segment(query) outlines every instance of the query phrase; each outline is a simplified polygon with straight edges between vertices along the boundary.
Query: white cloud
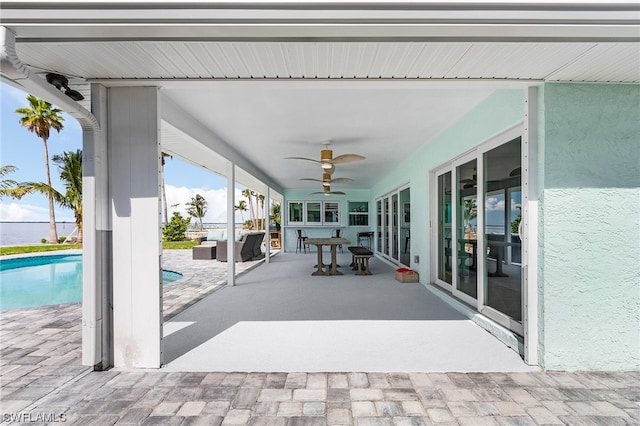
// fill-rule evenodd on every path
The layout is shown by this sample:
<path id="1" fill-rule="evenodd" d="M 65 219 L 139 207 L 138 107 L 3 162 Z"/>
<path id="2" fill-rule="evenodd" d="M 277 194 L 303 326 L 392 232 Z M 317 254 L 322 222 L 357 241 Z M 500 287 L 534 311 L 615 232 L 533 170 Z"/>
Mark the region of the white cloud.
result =
<path id="1" fill-rule="evenodd" d="M 494 197 L 490 197 L 486 199 L 485 204 L 485 209 L 491 211 L 504 211 L 505 207 L 505 204 L 504 200 L 499 200 L 498 198 Z"/>
<path id="2" fill-rule="evenodd" d="M 215 189 L 199 188 L 177 187 L 169 184 L 165 184 L 165 188 L 169 215 L 176 211 L 187 218 L 187 204 L 196 194 L 200 194 L 207 202 L 207 211 L 203 219 L 205 223 L 227 223 L 227 192 L 226 188 Z M 235 222 L 238 223 L 251 218 L 248 211 L 242 214 L 235 212 Z M 241 196 L 241 191 L 236 189 L 235 192 L 235 205 L 240 200 L 245 198 Z M 192 223 L 195 223 L 195 219 L 192 219 Z M 171 207 L 176 204 L 177 206 Z"/>
<path id="3" fill-rule="evenodd" d="M 26 204 L 22 204 L 15 202 L 5 203 L 0 204 L 0 221 L 15 222 L 49 222 L 49 213 L 48 208 Z M 72 215 L 68 214 L 67 211 L 60 212 L 56 209 L 56 222 L 73 222 L 75 221 Z"/>

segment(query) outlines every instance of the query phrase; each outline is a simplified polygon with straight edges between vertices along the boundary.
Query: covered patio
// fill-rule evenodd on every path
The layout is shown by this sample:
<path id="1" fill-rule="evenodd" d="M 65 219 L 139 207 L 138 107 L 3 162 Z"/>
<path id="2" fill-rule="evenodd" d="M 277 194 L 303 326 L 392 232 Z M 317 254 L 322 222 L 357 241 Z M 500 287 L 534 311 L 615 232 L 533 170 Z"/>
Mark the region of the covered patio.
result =
<path id="1" fill-rule="evenodd" d="M 638 323 L 637 261 L 621 267 L 615 260 L 638 252 L 638 240 L 610 237 L 638 229 L 637 214 L 627 201 L 638 194 L 638 103 L 639 89 L 638 2 L 480 2 L 259 2 L 225 2 L 166 3 L 70 2 L 61 6 L 17 1 L 2 3 L 2 78 L 58 105 L 78 119 L 83 127 L 84 250 L 83 363 L 97 369 L 178 367 L 180 359 L 226 337 L 228 346 L 264 336 L 265 358 L 275 359 L 287 342 L 289 355 L 301 346 L 314 347 L 316 336 L 371 337 L 355 346 L 371 348 L 380 332 L 389 339 L 409 329 L 377 327 L 378 320 L 416 326 L 406 343 L 424 342 L 417 352 L 437 359 L 438 337 L 472 342 L 471 332 L 446 328 L 466 322 L 445 306 L 432 307 L 433 283 L 448 292 L 448 305 L 470 305 L 487 319 L 484 328 L 522 340 L 525 363 L 546 368 L 638 368 L 638 335 L 630 324 Z M 163 151 L 227 177 L 229 190 L 238 183 L 282 202 L 282 257 L 273 258 L 277 265 L 262 265 L 255 283 L 253 273 L 238 278 L 238 286 L 213 295 L 179 316 L 165 331 L 162 326 L 160 176 Z M 294 257 L 297 229 L 305 226 L 310 237 L 326 237 L 338 227 L 353 245 L 359 232 L 372 232 L 375 259 L 418 270 L 421 284 L 407 285 L 379 281 L 394 270 L 386 264 L 371 277 L 311 277 L 302 256 Z M 512 276 L 518 289 L 505 298 L 507 284 L 488 258 L 489 212 L 500 210 L 500 239 L 507 246 L 516 233 L 521 256 Z M 464 273 L 466 253 L 456 249 L 470 224 L 461 202 L 477 200 L 477 281 Z M 328 140 L 335 156 L 355 154 L 367 160 L 335 165 L 336 174 L 327 180 L 317 162 L 326 150 Z M 446 357 L 475 357 L 482 342 L 448 350 Z M 227 191 L 227 235 L 234 235 L 234 191 Z M 232 316 L 213 317 L 224 295 L 238 311 Z M 239 362 L 256 348 L 238 345 L 227 361 Z M 321 368 L 297 362 L 311 357 L 299 352 L 283 368 Z M 236 284 L 235 263 L 231 250 L 226 274 L 229 286 Z M 64 91 L 48 82 L 48 74 L 60 74 L 68 83 Z M 347 326 L 334 321 L 359 321 L 364 332 L 347 333 Z M 513 228 L 515 207 L 520 208 L 520 225 Z M 412 297 L 403 298 L 399 288 L 417 291 Z M 344 352 L 342 359 L 365 358 Z M 592 259 L 607 259 L 605 268 Z M 294 328 L 304 322 L 306 333 Z"/>
<path id="2" fill-rule="evenodd" d="M 344 371 L 387 372 L 447 372 L 538 371 L 537 367 L 527 366 L 517 353 L 498 340 L 438 295 L 439 290 L 416 283 L 400 283 L 394 279 L 395 269 L 385 262 L 378 260 L 371 261 L 372 276 L 355 276 L 348 266 L 351 259 L 349 254 L 338 255 L 343 276 L 311 276 L 316 254 L 279 253 L 268 263 L 263 263 L 238 277 L 235 286 L 222 287 L 164 323 L 164 370 L 173 371 L 339 372 Z"/>

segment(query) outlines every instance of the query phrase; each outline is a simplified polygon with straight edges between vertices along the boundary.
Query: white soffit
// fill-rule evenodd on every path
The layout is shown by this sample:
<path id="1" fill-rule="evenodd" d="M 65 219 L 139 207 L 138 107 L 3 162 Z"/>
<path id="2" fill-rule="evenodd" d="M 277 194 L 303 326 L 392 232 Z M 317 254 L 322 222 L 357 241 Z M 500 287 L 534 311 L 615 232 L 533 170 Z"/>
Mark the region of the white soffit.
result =
<path id="1" fill-rule="evenodd" d="M 161 148 L 162 152 L 177 157 L 198 167 L 202 167 L 208 171 L 226 178 L 227 166 L 228 160 L 221 156 L 162 119 L 161 124 Z M 266 191 L 266 186 L 259 180 L 241 168 L 236 166 L 235 179 L 236 183 L 264 194 Z M 271 197 L 275 199 L 280 195 L 272 190 Z M 206 186 L 208 182 L 194 182 L 194 184 Z"/>
<path id="2" fill-rule="evenodd" d="M 640 82 L 640 43 L 509 43 L 343 42 L 335 43 L 297 42 L 118 42 L 19 43 L 16 50 L 23 62 L 35 68 L 90 79 L 281 79 L 299 78 L 322 79 L 489 79 L 610 82 Z"/>

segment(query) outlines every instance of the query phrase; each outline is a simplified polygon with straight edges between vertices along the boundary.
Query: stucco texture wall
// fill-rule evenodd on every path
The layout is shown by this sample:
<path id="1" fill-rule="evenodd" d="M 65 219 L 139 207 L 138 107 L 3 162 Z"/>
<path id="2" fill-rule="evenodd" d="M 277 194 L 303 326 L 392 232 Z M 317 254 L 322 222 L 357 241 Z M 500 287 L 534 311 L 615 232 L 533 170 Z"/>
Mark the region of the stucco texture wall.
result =
<path id="1" fill-rule="evenodd" d="M 544 85 L 541 134 L 539 144 L 543 174 L 541 192 L 539 269 L 540 301 L 540 342 L 539 351 L 541 366 L 549 370 L 640 370 L 640 85 L 590 84 L 556 84 Z"/>

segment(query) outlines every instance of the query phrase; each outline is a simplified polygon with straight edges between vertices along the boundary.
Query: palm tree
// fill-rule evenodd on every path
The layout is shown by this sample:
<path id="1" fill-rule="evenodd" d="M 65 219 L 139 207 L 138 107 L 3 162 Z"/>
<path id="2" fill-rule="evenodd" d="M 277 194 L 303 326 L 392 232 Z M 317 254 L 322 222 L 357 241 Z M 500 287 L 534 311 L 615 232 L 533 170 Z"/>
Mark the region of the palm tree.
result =
<path id="1" fill-rule="evenodd" d="M 78 234 L 77 240 L 80 244 L 83 239 L 83 220 L 82 197 L 82 149 L 75 152 L 71 151 L 65 152 L 61 155 L 53 155 L 52 160 L 57 166 L 60 173 L 60 179 L 63 183 L 65 187 L 65 194 L 61 193 L 51 186 L 47 184 L 39 182 L 27 182 L 19 184 L 22 189 L 27 193 L 32 192 L 39 192 L 50 197 L 58 204 L 62 207 L 68 208 L 73 211 Z"/>
<path id="2" fill-rule="evenodd" d="M 253 229 L 256 229 L 257 227 L 254 210 L 253 207 L 253 196 L 255 192 L 249 189 L 244 189 L 241 194 L 248 199 L 250 218 L 251 218 L 252 226 Z"/>
<path id="3" fill-rule="evenodd" d="M 271 211 L 270 220 L 274 223 L 276 224 L 276 229 L 280 230 L 281 218 L 281 207 L 280 203 L 274 201 L 271 207 Z"/>
<path id="4" fill-rule="evenodd" d="M 241 215 L 242 223 L 244 223 L 243 212 L 246 211 L 247 211 L 247 206 L 246 201 L 242 200 L 239 200 L 238 204 L 235 207 L 234 205 L 234 210 L 239 211 L 240 211 Z"/>
<path id="5" fill-rule="evenodd" d="M 207 207 L 207 203 L 205 199 L 200 194 L 196 194 L 187 205 L 188 205 L 187 213 L 191 216 L 199 219 L 200 225 L 200 230 L 203 231 L 203 223 L 202 218 L 206 213 Z"/>
<path id="6" fill-rule="evenodd" d="M 265 199 L 265 195 L 261 194 L 256 194 L 256 197 L 257 203 L 260 207 L 259 214 L 262 217 L 264 210 Z M 264 229 L 264 220 L 260 220 L 258 221 L 262 223 L 262 225 L 259 229 Z"/>
<path id="7" fill-rule="evenodd" d="M 82 244 L 83 236 L 83 221 L 82 198 L 82 150 L 79 149 L 75 152 L 64 152 L 63 155 L 54 155 L 52 161 L 57 165 L 60 172 L 60 178 L 65 187 L 65 193 L 62 199 L 58 200 L 59 204 L 70 209 L 74 212 L 74 216 L 78 232 L 77 241 Z"/>
<path id="8" fill-rule="evenodd" d="M 161 191 L 163 204 L 164 222 L 166 225 L 169 220 L 168 215 L 168 211 L 166 195 L 165 187 L 164 172 L 165 161 L 166 157 L 174 158 L 170 155 L 163 152 L 161 154 Z"/>
<path id="9" fill-rule="evenodd" d="M 0 199 L 7 197 L 16 199 L 20 199 L 30 191 L 25 188 L 15 181 L 10 179 L 2 179 L 0 182 Z M 3 177 L 7 175 L 16 171 L 18 169 L 14 166 L 10 165 L 0 166 L 0 177 Z"/>
<path id="10" fill-rule="evenodd" d="M 30 131 L 34 133 L 43 140 L 46 180 L 46 184 L 51 188 L 51 182 L 47 142 L 52 128 L 58 132 L 62 131 L 64 118 L 61 115 L 61 110 L 57 108 L 53 108 L 49 102 L 31 95 L 26 96 L 31 107 L 24 107 L 16 109 L 16 114 L 21 114 L 20 123 Z M 58 242 L 56 227 L 54 205 L 54 197 L 49 193 L 49 224 L 50 222 L 48 242 L 54 244 Z"/>

